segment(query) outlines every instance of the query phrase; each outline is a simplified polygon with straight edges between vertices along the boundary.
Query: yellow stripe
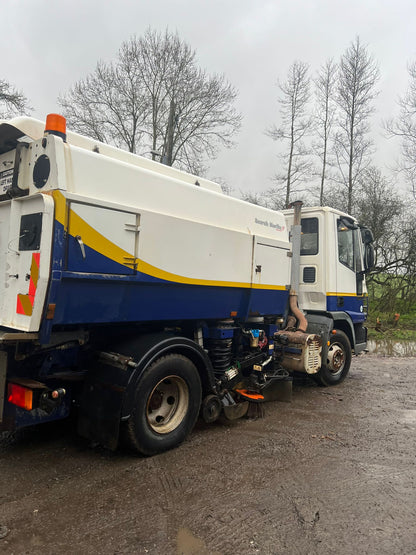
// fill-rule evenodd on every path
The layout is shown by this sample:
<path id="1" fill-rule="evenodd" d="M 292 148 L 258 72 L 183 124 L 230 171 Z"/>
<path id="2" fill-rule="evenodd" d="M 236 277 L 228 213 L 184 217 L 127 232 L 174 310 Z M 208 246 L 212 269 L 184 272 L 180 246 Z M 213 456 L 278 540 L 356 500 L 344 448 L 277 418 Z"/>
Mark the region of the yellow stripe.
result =
<path id="1" fill-rule="evenodd" d="M 358 295 L 354 293 L 333 292 L 327 292 L 326 295 L 329 296 L 342 296 L 364 298 L 368 296 L 369 295 Z"/>
<path id="2" fill-rule="evenodd" d="M 66 229 L 66 199 L 60 191 L 56 190 L 52 192 L 53 200 L 54 198 L 55 212 L 55 218 L 58 222 L 64 226 L 64 229 Z"/>
<path id="3" fill-rule="evenodd" d="M 287 286 L 282 286 L 267 284 L 254 284 L 254 283 L 250 286 L 254 289 L 267 290 L 284 290 L 282 291 L 289 290 L 285 287 Z M 249 286 L 251 285 L 250 284 L 248 285 Z"/>
<path id="4" fill-rule="evenodd" d="M 131 261 L 133 257 L 132 254 L 120 248 L 97 231 L 80 217 L 72 210 L 70 210 L 69 225 L 69 234 L 75 237 L 78 235 L 82 237 L 83 243 L 101 254 L 122 265 L 126 265 L 126 260 Z"/>
<path id="5" fill-rule="evenodd" d="M 32 280 L 35 290 L 36 290 L 39 277 L 39 268 L 34 256 L 32 254 L 32 260 L 30 272 L 30 276 Z"/>
<path id="6" fill-rule="evenodd" d="M 20 301 L 25 314 L 25 315 L 30 316 L 32 315 L 33 308 L 30 300 L 29 295 L 19 294 L 18 293 L 18 297 Z"/>
<path id="7" fill-rule="evenodd" d="M 140 259 L 135 258 L 132 254 L 124 250 L 116 245 L 101 234 L 86 222 L 72 210 L 70 210 L 69 219 L 69 233 L 74 237 L 78 235 L 82 237 L 84 244 L 88 246 L 104 256 L 130 269 L 134 260 L 137 270 L 143 273 L 156 278 L 177 283 L 210 286 L 248 288 L 274 290 L 286 290 L 285 286 L 266 284 L 252 284 L 244 282 L 237 282 L 199 279 L 178 275 L 161 269 L 150 264 Z M 55 207 L 55 219 L 60 223 L 65 226 L 66 220 L 66 198 L 58 191 L 54 191 Z"/>
<path id="8" fill-rule="evenodd" d="M 191 278 L 171 273 L 151 265 L 139 259 L 138 260 L 138 270 L 141 272 L 154 277 L 168 281 L 172 281 L 178 283 L 198 285 L 213 286 L 229 287 L 248 288 L 276 290 L 286 290 L 285 286 L 256 284 L 252 284 L 244 282 L 232 282 L 228 281 L 206 280 Z"/>

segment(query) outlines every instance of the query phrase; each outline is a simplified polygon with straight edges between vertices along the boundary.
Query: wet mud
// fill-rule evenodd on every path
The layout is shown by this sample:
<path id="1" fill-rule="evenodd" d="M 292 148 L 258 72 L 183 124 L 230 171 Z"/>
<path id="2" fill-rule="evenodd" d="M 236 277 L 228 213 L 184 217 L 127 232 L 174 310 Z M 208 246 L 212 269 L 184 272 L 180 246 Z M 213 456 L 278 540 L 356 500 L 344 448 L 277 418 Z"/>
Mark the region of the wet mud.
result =
<path id="1" fill-rule="evenodd" d="M 367 354 L 354 359 L 349 377 L 340 387 L 320 388 L 306 379 L 296 382 L 291 403 L 266 403 L 264 418 L 206 425 L 199 422 L 189 439 L 177 449 L 151 458 L 138 457 L 122 451 L 112 453 L 91 445 L 77 437 L 70 424 L 61 423 L 30 430 L 0 439 L 0 551 L 5 554 L 50 554 L 63 553 L 223 555 L 248 554 L 416 554 L 416 359 L 385 357 Z"/>

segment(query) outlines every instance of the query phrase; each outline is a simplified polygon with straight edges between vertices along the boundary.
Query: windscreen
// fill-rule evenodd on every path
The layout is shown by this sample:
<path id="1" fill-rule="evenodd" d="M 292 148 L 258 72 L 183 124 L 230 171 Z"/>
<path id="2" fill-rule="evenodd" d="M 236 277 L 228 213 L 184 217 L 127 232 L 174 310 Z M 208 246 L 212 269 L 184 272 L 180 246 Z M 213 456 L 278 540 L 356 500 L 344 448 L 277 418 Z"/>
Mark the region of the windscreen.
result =
<path id="1" fill-rule="evenodd" d="M 362 263 L 360 245 L 360 230 L 354 223 L 354 222 L 346 218 L 339 218 L 337 224 L 338 248 L 338 255 L 339 261 L 353 271 L 357 273 L 363 270 Z"/>

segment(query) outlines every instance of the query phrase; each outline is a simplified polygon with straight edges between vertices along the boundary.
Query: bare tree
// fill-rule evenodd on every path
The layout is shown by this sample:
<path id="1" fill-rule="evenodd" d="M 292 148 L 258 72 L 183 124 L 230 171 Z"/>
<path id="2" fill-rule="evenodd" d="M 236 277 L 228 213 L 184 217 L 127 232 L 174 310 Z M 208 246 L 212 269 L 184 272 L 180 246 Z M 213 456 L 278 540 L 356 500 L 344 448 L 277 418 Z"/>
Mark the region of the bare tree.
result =
<path id="1" fill-rule="evenodd" d="M 278 84 L 282 95 L 279 99 L 281 122 L 281 127 L 274 126 L 265 132 L 274 140 L 284 142 L 288 150 L 280 155 L 285 164 L 287 169 L 284 175 L 276 175 L 275 180 L 285 186 L 285 206 L 289 205 L 291 195 L 296 184 L 304 181 L 309 177 L 311 169 L 311 162 L 308 156 L 309 152 L 304 141 L 312 125 L 312 119 L 308 112 L 310 81 L 308 64 L 301 61 L 296 61 L 290 66 L 286 82 Z"/>
<path id="2" fill-rule="evenodd" d="M 6 119 L 18 115 L 27 114 L 31 109 L 26 98 L 23 93 L 14 88 L 4 79 L 0 79 L 0 119 Z"/>
<path id="3" fill-rule="evenodd" d="M 360 222 L 373 230 L 375 251 L 375 265 L 368 279 L 372 305 L 383 312 L 399 309 L 398 301 L 406 311 L 408 306 L 416 300 L 416 217 L 413 210 L 407 208 L 405 199 L 398 194 L 396 185 L 388 181 L 379 170 L 373 167 L 369 167 L 361 174 L 359 182 L 359 192 L 356 196 L 356 214 Z"/>
<path id="4" fill-rule="evenodd" d="M 197 66 L 195 51 L 178 36 L 167 31 L 163 34 L 148 29 L 142 37 L 134 37 L 123 43 L 114 63 L 99 62 L 94 72 L 74 85 L 70 91 L 59 99 L 72 128 L 93 137 L 128 149 L 132 152 L 151 153 L 153 160 L 159 155 L 161 161 L 169 165 L 175 164 L 192 171 L 201 171 L 203 158 L 214 158 L 220 146 L 231 147 L 232 137 L 240 127 L 241 117 L 234 107 L 237 92 L 222 75 L 209 75 Z"/>
<path id="5" fill-rule="evenodd" d="M 265 207 L 264 195 L 264 192 L 252 191 L 244 191 L 240 190 L 240 195 L 241 199 L 252 204 Z"/>
<path id="6" fill-rule="evenodd" d="M 260 191 L 252 191 L 244 192 L 240 190 L 240 198 L 248 202 L 270 209 L 279 211 L 284 209 L 287 205 L 285 202 L 285 192 L 277 187 L 272 187 L 268 189 Z M 305 204 L 308 205 L 307 201 Z"/>
<path id="7" fill-rule="evenodd" d="M 400 165 L 400 169 L 404 171 L 407 180 L 411 187 L 414 198 L 416 198 L 416 61 L 408 66 L 409 78 L 409 86 L 404 96 L 399 98 L 398 102 L 400 110 L 399 114 L 397 118 L 388 120 L 385 124 L 385 128 L 390 136 L 398 136 L 401 140 L 401 149 L 402 159 Z"/>
<path id="8" fill-rule="evenodd" d="M 359 191 L 356 196 L 356 208 L 354 212 L 359 222 L 372 230 L 377 254 L 376 266 L 380 266 L 382 272 L 386 269 L 385 264 L 394 258 L 397 253 L 391 252 L 391 245 L 397 236 L 397 226 L 404 209 L 404 201 L 395 191 L 393 185 L 382 175 L 380 170 L 374 166 L 370 166 L 361 173 L 359 181 Z"/>
<path id="9" fill-rule="evenodd" d="M 335 137 L 335 153 L 341 177 L 341 182 L 347 192 L 347 211 L 351 212 L 353 204 L 353 195 L 356 184 L 361 172 L 370 162 L 370 155 L 372 151 L 372 141 L 368 138 L 369 126 L 369 119 L 374 110 L 372 102 L 376 97 L 378 93 L 375 88 L 377 82 L 379 78 L 379 71 L 376 63 L 357 37 L 347 49 L 341 58 L 339 66 L 339 75 L 336 99 L 339 111 L 338 125 L 339 129 Z"/>
<path id="10" fill-rule="evenodd" d="M 315 86 L 316 108 L 316 133 L 319 139 L 316 145 L 317 152 L 321 162 L 320 171 L 320 185 L 319 202 L 321 206 L 324 204 L 324 188 L 327 175 L 329 146 L 330 139 L 334 121 L 336 107 L 335 100 L 337 70 L 337 66 L 332 59 L 328 59 L 320 69 L 317 76 L 314 81 Z"/>
<path id="11" fill-rule="evenodd" d="M 209 179 L 220 186 L 223 193 L 228 196 L 233 196 L 234 192 L 234 187 L 229 184 L 223 177 L 219 176 L 209 176 Z"/>
<path id="12" fill-rule="evenodd" d="M 122 148 L 126 148 L 131 152 L 136 152 L 141 140 L 145 133 L 145 122 L 147 115 L 147 99 L 143 99 L 143 90 L 139 79 L 133 74 L 123 58 L 120 58 L 117 64 L 98 62 L 95 71 L 90 75 L 76 83 L 66 95 L 59 98 L 59 102 L 71 128 L 81 133 L 103 142 L 110 143 Z"/>

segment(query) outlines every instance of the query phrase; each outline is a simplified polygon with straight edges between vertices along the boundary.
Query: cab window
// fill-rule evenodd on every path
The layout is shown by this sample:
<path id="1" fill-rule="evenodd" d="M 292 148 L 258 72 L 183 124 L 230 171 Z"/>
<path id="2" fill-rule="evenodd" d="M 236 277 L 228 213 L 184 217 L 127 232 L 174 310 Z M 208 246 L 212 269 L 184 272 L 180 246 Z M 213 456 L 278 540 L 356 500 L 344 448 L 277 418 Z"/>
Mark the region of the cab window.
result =
<path id="1" fill-rule="evenodd" d="M 337 224 L 338 248 L 338 258 L 340 262 L 355 272 L 360 272 L 362 268 L 360 252 L 359 230 L 353 222 L 345 218 L 339 218 Z"/>
<path id="2" fill-rule="evenodd" d="M 319 239 L 318 218 L 301 218 L 301 255 L 314 255 L 318 254 L 318 241 Z"/>

